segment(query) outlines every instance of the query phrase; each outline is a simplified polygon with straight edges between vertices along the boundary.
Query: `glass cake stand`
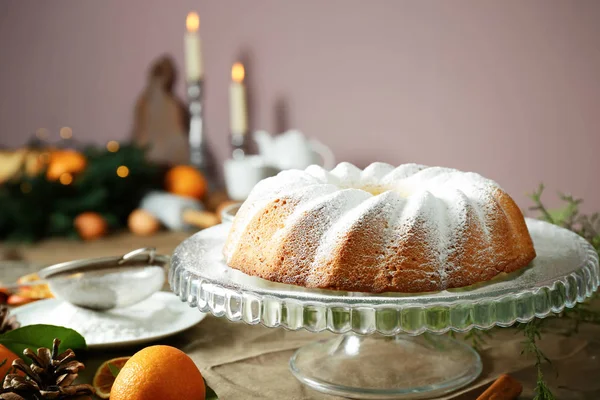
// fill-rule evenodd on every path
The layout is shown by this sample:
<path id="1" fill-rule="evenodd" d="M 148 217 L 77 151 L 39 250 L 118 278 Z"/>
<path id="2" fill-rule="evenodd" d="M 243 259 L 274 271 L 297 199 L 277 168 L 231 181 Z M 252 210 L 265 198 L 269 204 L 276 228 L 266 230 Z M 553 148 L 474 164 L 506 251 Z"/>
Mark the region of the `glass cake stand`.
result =
<path id="1" fill-rule="evenodd" d="M 468 345 L 442 334 L 449 331 L 464 332 L 474 328 L 488 329 L 494 326 L 509 326 L 517 322 L 527 322 L 535 317 L 542 318 L 583 301 L 595 291 L 599 284 L 598 256 L 591 245 L 577 235 L 565 229 L 540 221 L 528 219 L 527 223 L 538 255 L 530 266 L 520 271 L 498 277 L 490 281 L 465 288 L 417 294 L 386 293 L 382 294 L 359 293 L 312 289 L 276 283 L 249 276 L 228 267 L 224 262 L 222 250 L 230 225 L 226 223 L 199 232 L 178 246 L 172 258 L 169 280 L 172 290 L 191 306 L 229 320 L 293 330 L 305 329 L 313 332 L 330 331 L 339 335 L 332 339 L 312 343 L 298 349 L 290 361 L 290 370 L 301 382 L 319 391 L 350 398 L 371 399 L 399 398 L 404 399 L 434 398 L 457 389 L 473 381 L 482 371 L 480 355 Z"/>

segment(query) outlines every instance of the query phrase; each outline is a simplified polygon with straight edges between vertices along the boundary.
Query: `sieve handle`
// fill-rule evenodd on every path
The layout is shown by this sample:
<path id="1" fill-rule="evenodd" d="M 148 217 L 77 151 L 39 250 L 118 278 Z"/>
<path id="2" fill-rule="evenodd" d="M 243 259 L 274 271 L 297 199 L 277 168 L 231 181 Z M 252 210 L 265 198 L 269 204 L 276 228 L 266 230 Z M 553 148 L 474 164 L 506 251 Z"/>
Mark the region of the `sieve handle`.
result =
<path id="1" fill-rule="evenodd" d="M 120 258 L 118 262 L 119 266 L 120 265 L 133 258 L 140 255 L 148 253 L 148 263 L 150 264 L 154 262 L 156 254 L 156 249 L 152 247 L 148 247 L 146 248 L 140 248 L 127 253 Z"/>

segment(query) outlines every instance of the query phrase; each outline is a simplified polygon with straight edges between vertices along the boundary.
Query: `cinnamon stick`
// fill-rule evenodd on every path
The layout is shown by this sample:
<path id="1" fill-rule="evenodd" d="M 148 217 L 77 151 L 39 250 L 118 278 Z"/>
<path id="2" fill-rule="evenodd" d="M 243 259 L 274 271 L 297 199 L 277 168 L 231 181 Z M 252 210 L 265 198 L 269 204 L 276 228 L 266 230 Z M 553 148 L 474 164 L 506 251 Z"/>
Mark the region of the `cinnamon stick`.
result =
<path id="1" fill-rule="evenodd" d="M 512 377 L 506 374 L 503 374 L 484 392 L 476 400 L 516 400 L 521 393 L 523 388 L 521 383 Z"/>

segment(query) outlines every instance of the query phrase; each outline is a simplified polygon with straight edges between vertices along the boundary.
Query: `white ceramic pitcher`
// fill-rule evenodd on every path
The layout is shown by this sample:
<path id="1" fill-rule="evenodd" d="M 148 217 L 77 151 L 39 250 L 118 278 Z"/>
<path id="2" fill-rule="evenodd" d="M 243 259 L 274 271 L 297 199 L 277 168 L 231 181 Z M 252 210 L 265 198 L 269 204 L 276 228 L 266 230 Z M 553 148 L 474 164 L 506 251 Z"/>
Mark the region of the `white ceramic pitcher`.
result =
<path id="1" fill-rule="evenodd" d="M 303 135 L 300 131 L 295 130 L 291 130 L 276 136 L 272 136 L 267 131 L 257 131 L 254 135 L 260 155 L 266 164 L 279 170 L 294 169 L 304 169 L 310 165 L 315 164 L 319 165 L 327 169 L 331 169 L 335 167 L 335 158 L 331 149 L 322 143 L 314 139 L 310 139 Z"/>

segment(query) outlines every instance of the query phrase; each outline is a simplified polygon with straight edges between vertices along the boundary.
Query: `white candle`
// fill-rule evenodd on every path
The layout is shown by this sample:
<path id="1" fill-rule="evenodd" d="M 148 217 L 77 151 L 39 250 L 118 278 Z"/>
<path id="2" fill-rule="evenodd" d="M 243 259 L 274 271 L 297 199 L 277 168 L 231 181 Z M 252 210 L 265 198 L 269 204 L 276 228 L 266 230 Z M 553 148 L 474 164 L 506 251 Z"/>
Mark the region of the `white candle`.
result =
<path id="1" fill-rule="evenodd" d="M 186 22 L 187 31 L 184 37 L 185 62 L 186 70 L 186 77 L 188 82 L 197 81 L 203 77 L 202 50 L 200 35 L 198 31 L 200 22 L 198 14 L 195 12 L 191 12 L 187 15 Z"/>
<path id="2" fill-rule="evenodd" d="M 243 82 L 245 73 L 243 65 L 240 63 L 235 63 L 232 68 L 232 81 L 230 85 L 230 130 L 232 134 L 243 135 L 247 133 L 248 129 L 248 121 L 246 101 L 246 90 Z"/>

